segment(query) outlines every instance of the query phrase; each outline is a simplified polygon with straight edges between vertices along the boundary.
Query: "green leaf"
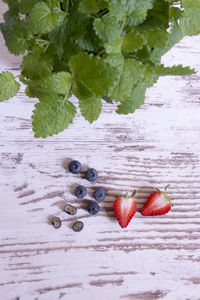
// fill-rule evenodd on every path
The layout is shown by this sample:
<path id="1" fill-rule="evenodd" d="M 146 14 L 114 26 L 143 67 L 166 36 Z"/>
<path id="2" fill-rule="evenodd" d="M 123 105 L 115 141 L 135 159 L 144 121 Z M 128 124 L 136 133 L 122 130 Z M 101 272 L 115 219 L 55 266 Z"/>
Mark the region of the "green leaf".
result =
<path id="1" fill-rule="evenodd" d="M 75 42 L 81 49 L 86 50 L 90 52 L 96 52 L 96 53 L 100 52 L 102 46 L 101 43 L 100 39 L 99 39 L 94 30 L 93 25 L 92 23 L 89 23 L 86 28 L 82 35 L 79 38 L 75 40 Z"/>
<path id="2" fill-rule="evenodd" d="M 35 96 L 31 91 L 28 85 L 25 90 L 25 94 L 30 98 L 35 98 Z"/>
<path id="3" fill-rule="evenodd" d="M 20 87 L 20 84 L 16 81 L 15 80 L 13 74 L 9 72 L 2 72 L 0 75 L 0 101 L 8 100 L 16 95 Z"/>
<path id="4" fill-rule="evenodd" d="M 91 90 L 89 89 L 76 78 L 74 78 L 72 88 L 72 90 L 75 95 L 78 99 L 86 99 L 91 98 L 96 96 L 91 92 Z"/>
<path id="5" fill-rule="evenodd" d="M 159 77 L 159 76 L 156 71 L 156 67 L 151 66 L 147 64 L 145 66 L 144 77 L 143 82 L 146 86 L 148 88 L 154 85 L 157 81 Z"/>
<path id="6" fill-rule="evenodd" d="M 79 4 L 79 11 L 84 14 L 93 14 L 97 13 L 100 9 L 96 0 L 82 0 Z"/>
<path id="7" fill-rule="evenodd" d="M 117 76 L 114 71 L 113 67 L 105 61 L 99 57 L 92 56 L 82 52 L 72 58 L 69 63 L 70 70 L 79 81 L 89 89 L 97 96 L 101 96 L 107 93 L 110 87 L 114 85 L 117 78 Z"/>
<path id="8" fill-rule="evenodd" d="M 79 105 L 81 112 L 85 119 L 89 121 L 89 123 L 91 123 L 96 120 L 97 120 L 101 112 L 102 108 L 102 102 L 100 98 L 92 97 L 91 98 L 83 99 L 79 99 Z"/>
<path id="9" fill-rule="evenodd" d="M 139 80 L 140 81 L 144 76 L 144 67 L 139 61 L 132 59 L 128 58 L 124 60 L 124 62 L 120 78 L 114 89 L 113 89 L 111 97 L 116 101 L 120 101 L 129 96 L 133 88 Z"/>
<path id="10" fill-rule="evenodd" d="M 184 67 L 181 65 L 174 66 L 170 67 L 164 67 L 164 65 L 159 65 L 161 66 L 157 66 L 155 70 L 159 76 L 176 75 L 174 76 L 181 75 L 179 76 L 195 74 L 197 72 L 193 69 L 190 69 L 190 67 Z"/>
<path id="11" fill-rule="evenodd" d="M 190 8 L 188 9 L 193 9 L 195 10 L 196 8 L 200 8 L 200 0 L 194 0 L 196 1 L 192 0 L 181 0 L 181 3 L 184 8 L 186 9 Z"/>
<path id="12" fill-rule="evenodd" d="M 30 31 L 34 34 L 44 34 L 50 32 L 56 28 L 56 27 L 59 23 L 61 19 L 62 13 L 57 10 L 56 9 L 52 10 L 48 7 L 48 5 L 43 2 L 40 2 L 35 5 L 31 11 L 29 21 L 29 25 Z"/>
<path id="13" fill-rule="evenodd" d="M 3 0 L 4 3 L 7 3 L 10 9 L 14 9 L 17 5 L 16 1 L 10 0 Z"/>
<path id="14" fill-rule="evenodd" d="M 199 7 L 191 8 L 185 8 L 185 9 L 180 20 L 180 27 L 183 34 L 184 35 L 193 36 L 191 35 L 196 35 L 200 34 L 200 4 Z"/>
<path id="15" fill-rule="evenodd" d="M 147 19 L 147 14 L 150 9 L 153 8 L 154 0 L 142 0 L 138 1 L 136 0 L 135 3 L 134 10 L 130 11 L 129 12 L 127 20 L 127 24 L 130 26 L 134 26 L 140 24 L 145 21 L 146 17 Z M 133 1 L 128 1 L 131 2 Z"/>
<path id="16" fill-rule="evenodd" d="M 137 84 L 133 89 L 130 96 L 123 101 L 122 102 L 118 107 L 118 108 L 116 112 L 119 114 L 127 114 L 132 113 L 143 104 L 144 104 L 145 95 L 146 89 L 146 85 L 143 83 L 141 82 Z"/>
<path id="17" fill-rule="evenodd" d="M 143 35 L 142 35 L 138 33 L 133 32 L 128 32 L 124 38 L 123 45 L 123 47 L 122 45 L 124 51 L 131 52 L 140 49 L 144 48 L 143 47 L 147 42 Z"/>
<path id="18" fill-rule="evenodd" d="M 120 22 L 119 24 L 115 17 L 111 16 L 108 13 L 101 18 L 98 18 L 94 20 L 94 29 L 96 33 L 101 40 L 105 42 L 110 40 L 114 40 L 118 37 L 120 29 Z"/>
<path id="19" fill-rule="evenodd" d="M 169 33 L 166 31 L 162 29 L 155 29 L 157 30 L 150 31 L 148 35 L 148 43 L 151 47 L 156 48 L 161 48 L 165 47 L 166 44 L 169 37 Z"/>
<path id="20" fill-rule="evenodd" d="M 12 54 L 17 55 L 24 54 L 25 51 L 27 47 L 27 37 L 26 24 L 25 22 L 20 20 L 15 16 L 14 16 L 10 13 L 6 13 L 5 19 L 5 23 L 0 24 L 0 28 L 3 34 L 7 48 Z"/>
<path id="21" fill-rule="evenodd" d="M 32 8 L 33 8 L 36 3 L 41 2 L 41 0 L 18 0 L 18 4 L 20 13 L 25 14 L 29 13 Z M 13 1 L 16 2 L 17 2 L 17 0 Z M 12 1 L 14 0 L 10 0 Z"/>
<path id="22" fill-rule="evenodd" d="M 53 136 L 51 135 L 57 134 L 67 128 L 72 123 L 76 113 L 76 108 L 70 101 L 52 97 L 47 97 L 42 99 L 42 101 L 36 104 L 35 107 L 32 118 L 33 130 L 35 133 L 35 137 L 39 138 L 40 137 L 44 138 L 48 136 Z"/>
<path id="23" fill-rule="evenodd" d="M 155 63 L 156 64 L 160 63 L 161 57 L 167 52 L 177 43 L 183 38 L 183 35 L 179 27 L 175 22 L 174 23 L 173 21 L 171 30 L 170 30 L 168 39 L 164 47 L 162 48 L 155 48 L 151 54 L 150 58 L 151 62 Z"/>
<path id="24" fill-rule="evenodd" d="M 168 28 L 169 26 L 169 3 L 168 3 L 164 0 L 155 0 L 153 4 L 154 4 L 152 9 L 148 11 L 147 21 L 151 22 L 155 22 L 156 21 L 160 28 Z"/>
<path id="25" fill-rule="evenodd" d="M 114 40 L 110 40 L 109 42 L 106 42 L 103 44 L 106 51 L 106 53 L 111 54 L 116 54 L 121 53 L 121 48 L 123 40 L 123 38 L 118 38 Z"/>
<path id="26" fill-rule="evenodd" d="M 61 17 L 61 20 L 58 26 L 52 31 L 48 34 L 48 36 L 50 40 L 52 47 L 53 45 L 55 50 L 54 50 L 57 55 L 62 56 L 64 52 L 65 49 L 64 49 L 67 42 L 68 30 L 67 28 L 70 27 L 71 29 L 72 25 L 71 26 L 70 22 L 66 15 L 65 17 Z"/>
<path id="27" fill-rule="evenodd" d="M 51 57 L 45 54 L 34 54 L 30 53 L 23 57 L 23 60 L 21 66 L 20 66 L 22 71 L 21 73 L 23 76 L 33 80 L 42 79 L 51 75 L 53 70 L 52 59 Z"/>
<path id="28" fill-rule="evenodd" d="M 118 72 L 118 79 L 120 78 L 124 64 L 124 56 L 120 53 L 115 54 L 117 53 L 113 54 L 111 54 L 107 55 L 106 60 L 106 62 L 114 68 L 116 75 Z"/>
<path id="29" fill-rule="evenodd" d="M 40 98 L 43 96 L 52 95 L 52 94 L 57 95 L 66 95 L 69 91 L 71 87 L 71 77 L 70 73 L 66 72 L 57 72 L 59 73 L 55 73 L 48 77 L 42 80 L 40 80 L 30 81 L 29 86 L 28 84 L 31 93 Z"/>
<path id="30" fill-rule="evenodd" d="M 124 1 L 118 0 L 110 0 L 109 2 L 109 6 L 110 14 L 115 18 L 120 21 L 121 21 L 125 18 L 123 17 L 128 17 L 135 9 L 137 4 L 137 0 L 130 0 L 132 1 L 126 0 L 122 0 Z"/>

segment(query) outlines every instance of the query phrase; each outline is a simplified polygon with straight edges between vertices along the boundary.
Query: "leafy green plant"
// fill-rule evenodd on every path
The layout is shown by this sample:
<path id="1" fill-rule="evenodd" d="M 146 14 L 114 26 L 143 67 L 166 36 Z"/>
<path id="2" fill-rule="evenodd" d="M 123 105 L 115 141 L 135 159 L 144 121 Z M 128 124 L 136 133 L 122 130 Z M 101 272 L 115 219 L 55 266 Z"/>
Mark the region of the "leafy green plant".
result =
<path id="1" fill-rule="evenodd" d="M 79 105 L 83 117 L 91 123 L 99 117 L 102 107 L 102 100 L 110 103 L 118 102 L 117 113 L 122 114 L 132 113 L 144 103 L 146 89 L 152 86 L 160 76 L 171 75 L 188 75 L 196 72 L 191 69 L 180 65 L 166 68 L 161 63 L 161 57 L 186 35 L 196 35 L 200 33 L 200 0 L 120 0 L 14 0 L 2 0 L 8 4 L 9 9 L 4 15 L 4 22 L 0 26 L 8 50 L 15 55 L 24 55 L 21 67 L 20 81 L 26 85 L 26 96 L 35 97 L 40 101 L 35 106 L 32 118 L 35 137 L 46 137 L 58 133 L 68 127 L 72 123 L 76 113 L 76 108 L 69 98 L 74 94 L 79 100 Z M 6 100 L 16 95 L 20 86 L 11 73 L 4 72 L 0 74 L 0 101 Z"/>

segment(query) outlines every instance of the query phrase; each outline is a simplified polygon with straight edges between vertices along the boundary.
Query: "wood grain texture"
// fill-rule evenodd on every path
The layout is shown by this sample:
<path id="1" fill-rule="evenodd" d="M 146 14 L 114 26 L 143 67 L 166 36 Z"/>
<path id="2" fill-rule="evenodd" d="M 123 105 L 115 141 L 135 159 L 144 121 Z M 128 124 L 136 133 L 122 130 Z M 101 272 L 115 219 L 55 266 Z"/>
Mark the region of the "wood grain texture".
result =
<path id="1" fill-rule="evenodd" d="M 1 197 L 0 206 L 0 297 L 5 300 L 27 300 L 31 299 L 48 300 L 60 299 L 75 300 L 88 300 L 97 299 L 116 300 L 120 299 L 147 300 L 161 299 L 168 300 L 200 300 L 200 181 L 199 177 L 200 161 L 200 37 L 184 38 L 163 60 L 167 65 L 178 64 L 189 65 L 198 71 L 197 75 L 182 77 L 168 77 L 159 79 L 158 83 L 147 92 L 145 104 L 134 114 L 124 116 L 116 115 L 114 106 L 104 104 L 102 116 L 91 126 L 78 114 L 73 124 L 61 134 L 45 139 L 34 139 L 31 127 L 31 114 L 36 101 L 27 98 L 22 87 L 18 95 L 13 99 L 0 104 L 0 167 L 1 171 L 0 190 Z M 112 210 L 114 194 L 137 189 L 137 199 L 139 210 L 154 187 L 162 188 L 169 183 L 169 191 L 174 207 L 170 213 L 162 217 L 142 217 L 138 211 L 134 220 L 124 231 L 117 223 Z M 92 193 L 97 186 L 105 187 L 108 196 L 101 205 L 101 212 L 95 216 L 89 216 L 85 209 L 88 200 L 92 198 Z M 14 74 L 18 74 L 21 57 L 15 57 L 8 53 L 0 35 L 0 71 L 11 70 Z M 81 176 L 71 175 L 65 168 L 72 158 L 80 160 L 84 166 Z M 89 167 L 96 167 L 99 172 L 99 180 L 92 185 L 84 180 L 84 171 Z M 73 190 L 79 183 L 88 186 L 89 195 L 86 200 L 77 200 L 73 194 Z M 73 203 L 78 209 L 78 214 L 72 218 L 63 212 L 64 203 Z M 76 219 L 84 221 L 84 231 L 75 234 L 70 227 Z M 51 216 L 59 216 L 63 222 L 60 230 L 55 230 L 49 223 Z M 1 21 L 7 6 L 0 1 Z M 77 100 L 73 98 L 75 105 Z"/>

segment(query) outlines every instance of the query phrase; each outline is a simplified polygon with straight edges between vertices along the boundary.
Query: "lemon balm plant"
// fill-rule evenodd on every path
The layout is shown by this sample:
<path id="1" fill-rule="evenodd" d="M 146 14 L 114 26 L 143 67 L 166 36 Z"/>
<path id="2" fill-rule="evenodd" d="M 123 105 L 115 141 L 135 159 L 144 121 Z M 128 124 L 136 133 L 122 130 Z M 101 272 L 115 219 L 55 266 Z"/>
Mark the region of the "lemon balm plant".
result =
<path id="1" fill-rule="evenodd" d="M 0 26 L 8 50 L 15 55 L 24 55 L 20 68 L 21 72 L 19 79 L 26 87 L 25 94 L 29 97 L 37 98 L 39 102 L 35 105 L 32 118 L 33 130 L 36 137 L 46 137 L 60 132 L 67 128 L 76 115 L 76 108 L 70 99 L 73 93 L 79 100 L 79 106 L 83 117 L 91 123 L 99 117 L 102 107 L 102 101 L 118 103 L 117 113 L 122 114 L 132 113 L 144 103 L 146 89 L 152 86 L 160 76 L 171 75 L 188 75 L 196 72 L 188 67 L 177 66 L 165 67 L 161 64 L 161 57 L 186 35 L 196 35 L 200 33 L 200 0 L 109 0 L 8 0 L 2 0 L 8 4 L 9 9 L 4 15 L 4 21 Z M 6 71 L 0 74 L 0 102 L 15 96 L 20 86 L 11 73 Z"/>

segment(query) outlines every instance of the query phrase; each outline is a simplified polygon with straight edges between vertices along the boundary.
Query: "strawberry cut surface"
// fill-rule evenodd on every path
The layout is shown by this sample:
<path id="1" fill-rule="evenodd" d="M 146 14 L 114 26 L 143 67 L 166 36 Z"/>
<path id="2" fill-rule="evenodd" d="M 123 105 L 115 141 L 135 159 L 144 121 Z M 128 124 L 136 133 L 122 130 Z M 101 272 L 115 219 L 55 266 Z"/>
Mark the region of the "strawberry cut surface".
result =
<path id="1" fill-rule="evenodd" d="M 141 214 L 144 216 L 150 216 L 163 215 L 169 212 L 171 208 L 171 202 L 169 196 L 165 193 L 167 192 L 156 191 L 151 194 L 147 200 L 141 211 Z"/>
<path id="2" fill-rule="evenodd" d="M 131 220 L 135 214 L 137 210 L 137 205 L 135 201 L 132 197 L 128 198 L 129 197 L 122 197 L 124 196 L 116 198 L 116 199 L 113 205 L 113 209 L 120 225 L 122 228 L 126 228 Z"/>

